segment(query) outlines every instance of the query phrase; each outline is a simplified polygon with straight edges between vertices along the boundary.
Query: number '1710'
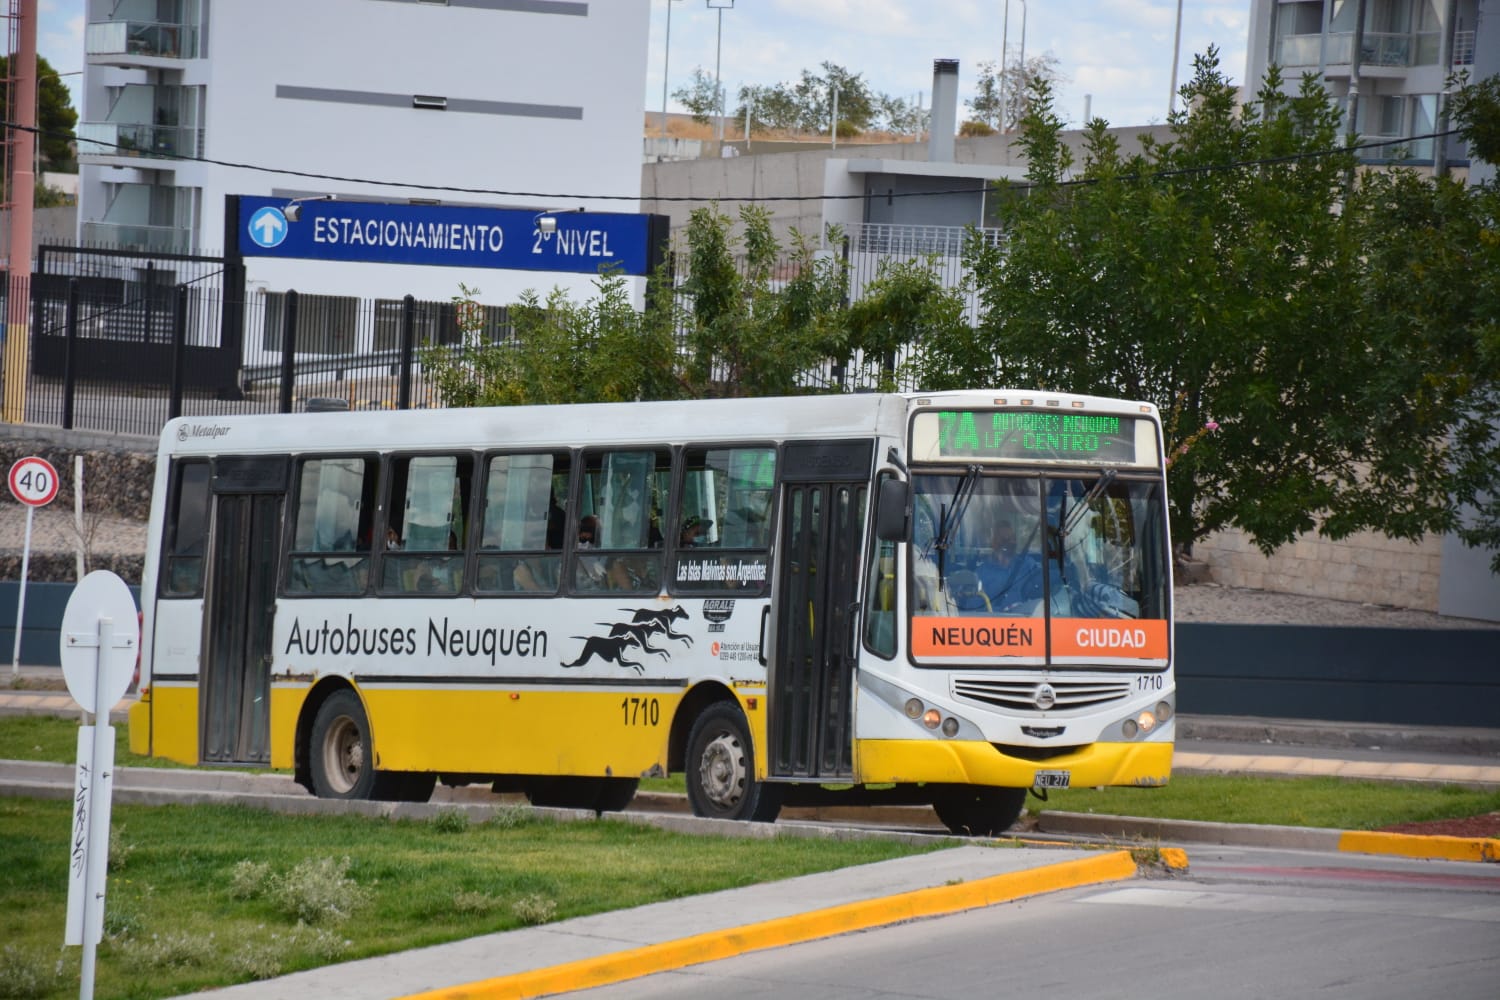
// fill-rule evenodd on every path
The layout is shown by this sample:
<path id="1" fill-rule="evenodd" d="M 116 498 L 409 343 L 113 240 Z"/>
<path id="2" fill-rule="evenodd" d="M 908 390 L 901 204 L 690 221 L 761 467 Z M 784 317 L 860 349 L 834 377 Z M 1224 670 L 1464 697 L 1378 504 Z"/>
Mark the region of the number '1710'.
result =
<path id="1" fill-rule="evenodd" d="M 621 706 L 623 717 L 623 722 L 625 726 L 640 725 L 658 726 L 660 721 L 660 704 L 658 698 L 638 697 L 627 697 L 622 699 Z"/>

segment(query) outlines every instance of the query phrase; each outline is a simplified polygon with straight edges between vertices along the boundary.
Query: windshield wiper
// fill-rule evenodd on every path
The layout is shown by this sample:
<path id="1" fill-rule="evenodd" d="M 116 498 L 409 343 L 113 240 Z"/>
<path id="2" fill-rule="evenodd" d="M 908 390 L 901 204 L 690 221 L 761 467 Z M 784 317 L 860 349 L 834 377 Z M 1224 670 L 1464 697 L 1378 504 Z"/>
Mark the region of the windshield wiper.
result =
<path id="1" fill-rule="evenodd" d="M 1063 521 L 1058 530 L 1059 537 L 1065 538 L 1077 525 L 1084 515 L 1088 513 L 1089 505 L 1098 498 L 1113 482 L 1118 477 L 1115 469 L 1102 469 L 1099 478 L 1083 497 L 1078 500 L 1076 505 Z"/>
<path id="2" fill-rule="evenodd" d="M 971 464 L 967 468 L 955 491 L 951 510 L 945 505 L 940 505 L 939 531 L 933 546 L 937 552 L 938 591 L 943 591 L 945 576 L 945 557 L 953 536 L 962 520 L 980 478 L 980 466 Z"/>

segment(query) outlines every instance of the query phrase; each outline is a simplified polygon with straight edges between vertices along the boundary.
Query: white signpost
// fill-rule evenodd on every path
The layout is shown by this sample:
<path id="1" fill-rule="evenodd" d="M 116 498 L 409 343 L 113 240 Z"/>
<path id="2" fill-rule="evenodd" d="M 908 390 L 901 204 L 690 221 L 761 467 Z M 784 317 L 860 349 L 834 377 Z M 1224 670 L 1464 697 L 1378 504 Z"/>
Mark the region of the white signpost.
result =
<path id="1" fill-rule="evenodd" d="M 80 998 L 92 1000 L 96 949 L 102 937 L 108 855 L 115 735 L 108 713 L 128 690 L 134 669 L 139 639 L 134 601 L 126 584 L 115 574 L 102 570 L 89 573 L 76 587 L 65 609 L 61 630 L 60 656 L 64 677 L 73 700 L 94 717 L 94 725 L 79 727 L 69 871 L 69 885 L 65 945 L 83 945 Z"/>
<path id="2" fill-rule="evenodd" d="M 20 580 L 18 592 L 13 654 L 13 677 L 18 676 L 26 588 L 34 513 L 37 508 L 49 504 L 58 494 L 59 478 L 55 469 L 47 460 L 35 455 L 18 459 L 9 470 L 8 482 L 11 493 L 28 508 Z"/>

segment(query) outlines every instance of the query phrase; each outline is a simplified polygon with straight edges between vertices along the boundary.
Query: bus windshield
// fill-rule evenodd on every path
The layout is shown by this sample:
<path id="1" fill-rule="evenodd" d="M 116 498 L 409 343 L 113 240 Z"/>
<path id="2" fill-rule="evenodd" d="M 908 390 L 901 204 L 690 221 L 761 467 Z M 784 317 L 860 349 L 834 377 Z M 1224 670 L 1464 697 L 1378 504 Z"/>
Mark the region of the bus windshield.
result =
<path id="1" fill-rule="evenodd" d="M 914 475 L 913 574 L 913 649 L 916 654 L 1043 657 L 1046 625 L 1056 620 L 1102 623 L 1130 620 L 1158 622 L 1163 643 L 1149 642 L 1148 659 L 1165 659 L 1165 621 L 1168 615 L 1165 515 L 1160 480 L 1124 478 L 1111 469 L 1067 469 L 1029 475 L 988 474 L 980 478 L 956 525 L 953 512 L 967 483 L 965 469 Z M 988 618 L 1008 620 L 1007 629 L 1018 624 L 1031 641 L 994 645 L 960 643 L 960 650 L 922 641 L 924 618 Z M 1064 654 L 1063 643 L 1053 642 L 1049 653 L 1055 658 Z M 1130 650 L 1111 649 L 1110 656 L 1131 656 Z M 975 636 L 971 629 L 956 634 Z"/>

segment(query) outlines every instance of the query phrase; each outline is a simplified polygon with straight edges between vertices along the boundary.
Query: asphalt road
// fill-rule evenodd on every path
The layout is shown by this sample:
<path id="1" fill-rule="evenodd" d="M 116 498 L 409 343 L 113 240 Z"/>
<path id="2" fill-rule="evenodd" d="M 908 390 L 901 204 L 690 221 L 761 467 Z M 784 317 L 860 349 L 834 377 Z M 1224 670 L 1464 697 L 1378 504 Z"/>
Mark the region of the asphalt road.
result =
<path id="1" fill-rule="evenodd" d="M 1191 869 L 1184 876 L 1071 889 L 1010 903 L 690 967 L 574 994 L 597 1000 L 713 997 L 717 1000 L 899 998 L 970 1000 L 990 996 L 1045 997 L 1051 1000 L 1132 995 L 1164 1000 L 1305 997 L 1363 1000 L 1441 997 L 1447 1000 L 1494 1000 L 1500 980 L 1500 866 L 1199 845 L 1191 851 Z"/>

